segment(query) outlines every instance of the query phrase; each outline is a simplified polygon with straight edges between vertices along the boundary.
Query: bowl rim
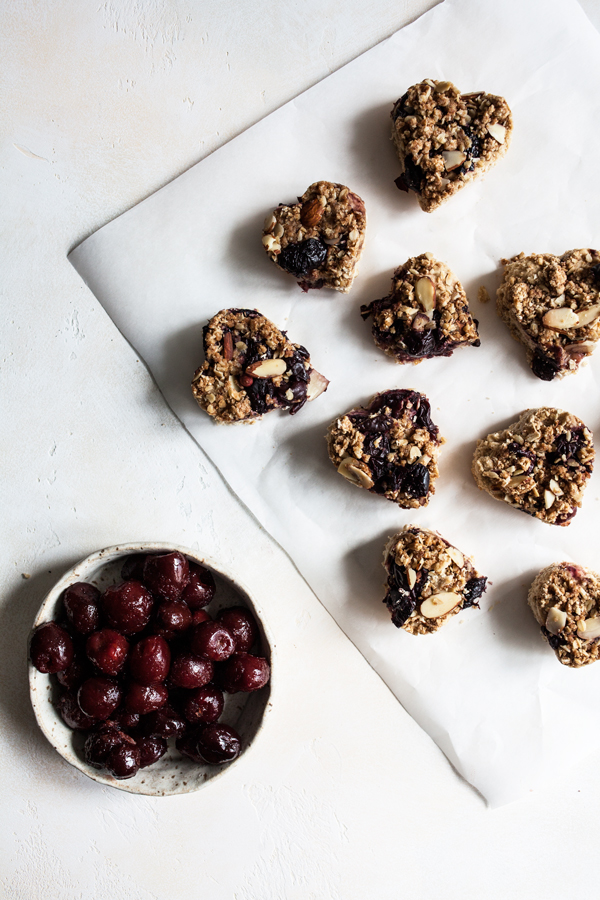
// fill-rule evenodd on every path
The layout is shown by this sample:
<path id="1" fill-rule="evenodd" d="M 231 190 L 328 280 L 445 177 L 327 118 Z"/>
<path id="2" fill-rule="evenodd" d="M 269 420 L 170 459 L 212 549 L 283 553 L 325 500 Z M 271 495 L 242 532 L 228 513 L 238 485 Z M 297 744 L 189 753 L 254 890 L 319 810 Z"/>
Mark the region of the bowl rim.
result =
<path id="1" fill-rule="evenodd" d="M 234 576 L 219 562 L 197 551 L 173 542 L 139 541 L 121 543 L 103 548 L 81 559 L 67 570 L 44 597 L 34 619 L 30 633 L 41 624 L 48 620 L 48 610 L 55 607 L 64 590 L 71 584 L 85 579 L 85 570 L 117 561 L 121 557 L 137 553 L 150 553 L 159 551 L 180 552 L 192 561 L 212 570 L 249 601 L 258 619 L 265 641 L 271 668 L 271 676 L 269 682 L 269 694 L 256 730 L 240 755 L 233 761 L 217 768 L 211 766 L 211 774 L 200 781 L 186 784 L 174 790 L 151 790 L 147 783 L 138 783 L 132 779 L 120 780 L 87 764 L 73 751 L 68 753 L 59 745 L 48 724 L 47 695 L 40 687 L 52 685 L 51 675 L 40 672 L 34 667 L 28 654 L 28 678 L 30 699 L 36 721 L 44 736 L 65 761 L 94 781 L 130 793 L 149 796 L 174 796 L 197 791 L 215 781 L 240 762 L 252 750 L 264 728 L 266 720 L 273 706 L 273 663 L 276 652 L 276 645 L 262 606 L 244 583 Z M 55 710 L 56 720 L 60 720 L 60 714 Z"/>

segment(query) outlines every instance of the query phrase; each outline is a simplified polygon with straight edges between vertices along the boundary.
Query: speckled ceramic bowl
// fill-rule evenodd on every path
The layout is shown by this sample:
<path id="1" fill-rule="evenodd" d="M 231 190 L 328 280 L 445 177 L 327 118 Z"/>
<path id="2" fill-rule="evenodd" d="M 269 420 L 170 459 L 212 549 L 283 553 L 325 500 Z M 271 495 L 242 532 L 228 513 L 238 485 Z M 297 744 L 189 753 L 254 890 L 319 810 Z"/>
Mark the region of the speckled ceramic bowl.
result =
<path id="1" fill-rule="evenodd" d="M 245 755 L 256 742 L 272 704 L 273 679 L 262 689 L 253 693 L 225 694 L 225 707 L 221 721 L 234 727 L 242 737 L 242 751 L 237 760 L 224 766 L 199 765 L 184 757 L 169 743 L 169 752 L 153 766 L 142 769 L 131 779 L 117 780 L 104 770 L 95 769 L 84 761 L 82 750 L 86 734 L 68 729 L 52 703 L 59 687 L 55 677 L 41 673 L 29 662 L 30 695 L 36 719 L 45 736 L 66 761 L 97 782 L 132 793 L 161 796 L 197 791 L 212 779 L 223 775 Z M 135 553 L 168 552 L 176 550 L 184 554 L 189 560 L 206 566 L 214 574 L 217 594 L 208 608 L 212 614 L 222 607 L 241 605 L 248 607 L 256 617 L 261 631 L 260 653 L 273 664 L 274 644 L 265 625 L 264 613 L 259 604 L 237 580 L 217 564 L 196 552 L 176 545 L 140 542 L 115 546 L 96 552 L 77 564 L 64 575 L 45 598 L 34 621 L 34 627 L 55 618 L 60 611 L 62 594 L 67 587 L 78 581 L 91 582 L 101 590 L 121 580 L 120 573 L 125 556 Z"/>

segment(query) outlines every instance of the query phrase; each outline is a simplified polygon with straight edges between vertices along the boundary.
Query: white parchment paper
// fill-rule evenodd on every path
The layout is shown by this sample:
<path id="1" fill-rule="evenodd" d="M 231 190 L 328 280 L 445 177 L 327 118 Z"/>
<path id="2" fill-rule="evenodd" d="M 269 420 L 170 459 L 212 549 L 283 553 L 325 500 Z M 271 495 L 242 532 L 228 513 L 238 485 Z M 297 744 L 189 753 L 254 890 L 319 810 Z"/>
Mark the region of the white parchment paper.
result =
<path id="1" fill-rule="evenodd" d="M 325 606 L 415 719 L 427 730 L 460 772 L 495 806 L 517 798 L 545 779 L 552 785 L 561 769 L 600 746 L 600 666 L 577 671 L 560 667 L 525 603 L 528 586 L 540 567 L 566 558 L 599 569 L 599 477 L 593 477 L 580 512 L 569 528 L 553 528 L 499 503 L 477 489 L 469 471 L 476 439 L 515 420 L 525 407 L 552 405 L 572 411 L 597 431 L 600 359 L 559 383 L 543 383 L 530 375 L 522 348 L 512 341 L 491 305 L 478 304 L 477 287 L 484 283 L 493 295 L 499 280 L 499 259 L 523 251 L 557 252 L 599 244 L 597 158 L 600 147 L 600 38 L 574 0 L 547 0 L 543 4 L 516 0 L 447 0 L 442 4 L 265 119 L 80 245 L 69 257 L 123 333 L 147 363 L 170 405 L 243 501 L 287 551 Z M 516 119 L 508 157 L 486 176 L 429 216 L 392 184 L 399 171 L 389 138 L 390 107 L 408 86 L 425 77 L 453 80 L 463 92 L 481 89 L 507 97 Z M 276 412 L 251 425 L 215 426 L 193 401 L 189 383 L 202 358 L 202 327 L 217 310 L 232 306 L 257 308 L 310 351 L 314 365 L 331 380 L 329 391 L 294 417 Z M 324 436 L 328 422 L 381 390 L 406 386 L 426 393 L 446 444 L 442 452 L 436 494 L 426 509 L 406 512 L 343 481 L 328 460 Z M 387 293 L 393 269 L 409 256 L 427 251 L 447 262 L 463 281 L 479 323 L 483 345 L 414 367 L 397 365 L 377 350 L 358 307 Z M 326 291 L 305 294 L 267 259 L 260 242 L 262 219 L 278 202 L 289 202 L 320 178 L 345 183 L 366 200 L 367 240 L 358 278 L 349 296 Z M 464 611 L 433 636 L 415 637 L 393 628 L 383 604 L 382 548 L 387 537 L 407 523 L 433 527 L 468 554 L 492 583 L 479 611 Z M 319 665 L 306 646 L 306 664 Z M 265 606 L 268 602 L 269 572 L 265 572 Z M 402 746 L 387 751 L 402 758 Z"/>

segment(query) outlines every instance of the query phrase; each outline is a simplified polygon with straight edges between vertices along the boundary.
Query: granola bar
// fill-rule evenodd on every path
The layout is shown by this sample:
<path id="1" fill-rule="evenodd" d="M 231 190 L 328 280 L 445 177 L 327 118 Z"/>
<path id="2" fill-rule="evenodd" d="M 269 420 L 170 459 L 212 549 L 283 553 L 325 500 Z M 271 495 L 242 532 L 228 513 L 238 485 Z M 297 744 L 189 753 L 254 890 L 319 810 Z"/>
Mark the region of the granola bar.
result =
<path id="1" fill-rule="evenodd" d="M 352 484 L 384 497 L 404 508 L 417 508 L 427 505 L 431 495 L 435 492 L 434 483 L 438 476 L 437 459 L 444 440 L 439 434 L 439 428 L 431 422 L 429 402 L 423 394 L 409 390 L 390 390 L 374 396 L 368 406 L 353 409 L 330 425 L 327 434 L 329 456 L 339 473 Z"/>
<path id="2" fill-rule="evenodd" d="M 580 249 L 567 252 L 560 257 L 549 254 L 535 254 L 527 257 L 522 253 L 509 260 L 502 260 L 504 267 L 503 280 L 497 292 L 497 311 L 515 339 L 525 346 L 530 367 L 538 378 L 548 381 L 576 371 L 581 361 L 591 354 L 600 337 L 600 252 L 589 249 Z"/>
<path id="3" fill-rule="evenodd" d="M 581 505 L 585 487 L 593 470 L 594 454 L 592 435 L 583 422 L 571 413 L 552 408 L 527 409 L 517 421 L 505 429 L 478 441 L 472 465 L 472 473 L 479 488 L 486 491 L 494 498 L 505 502 L 549 524 L 564 526 L 568 525 Z"/>
<path id="4" fill-rule="evenodd" d="M 412 526 L 405 526 L 401 532 L 391 537 L 385 547 L 383 564 L 388 575 L 384 602 L 391 614 L 393 624 L 413 634 L 425 634 L 435 632 L 450 618 L 462 610 L 471 607 L 479 608 L 478 600 L 486 590 L 487 578 L 479 575 L 470 559 L 436 532 Z"/>
<path id="5" fill-rule="evenodd" d="M 363 249 L 366 225 L 365 207 L 361 198 L 344 185 L 321 181 L 310 186 L 296 204 L 279 206 L 265 220 L 262 242 L 269 257 L 279 268 L 295 277 L 302 290 L 329 288 L 345 293 L 350 290 L 357 271 L 357 264 Z"/>
<path id="6" fill-rule="evenodd" d="M 559 661 L 564 665 L 577 668 L 596 661 L 600 658 L 600 575 L 589 569 L 566 561 L 546 567 L 538 574 L 532 584 L 528 594 L 528 602 L 541 628 L 542 634 L 554 651 Z"/>
<path id="7" fill-rule="evenodd" d="M 464 345 L 480 346 L 476 320 L 472 317 L 465 292 L 460 282 L 448 267 L 434 258 L 430 252 L 408 260 L 394 272 L 390 293 L 386 297 L 361 307 L 362 319 L 373 317 L 372 332 L 376 345 L 399 363 L 415 363 L 437 356 L 451 356 L 455 348 Z"/>
<path id="8" fill-rule="evenodd" d="M 314 399 L 326 390 L 329 382 L 311 366 L 310 356 L 304 347 L 290 342 L 282 331 L 256 310 L 244 309 L 225 309 L 216 314 L 205 327 L 203 333 L 205 361 L 195 373 L 192 383 L 192 390 L 197 403 L 218 423 L 228 423 L 259 418 L 265 413 L 277 408 L 286 409 L 292 414 L 297 413 L 306 402 Z"/>
<path id="9" fill-rule="evenodd" d="M 451 82 L 427 79 L 409 88 L 394 105 L 392 111 L 392 136 L 402 167 L 402 173 L 396 181 L 397 188 L 415 192 L 421 209 L 429 213 L 470 182 L 490 169 L 507 152 L 512 132 L 512 115 L 505 98 L 480 92 L 462 94 Z"/>

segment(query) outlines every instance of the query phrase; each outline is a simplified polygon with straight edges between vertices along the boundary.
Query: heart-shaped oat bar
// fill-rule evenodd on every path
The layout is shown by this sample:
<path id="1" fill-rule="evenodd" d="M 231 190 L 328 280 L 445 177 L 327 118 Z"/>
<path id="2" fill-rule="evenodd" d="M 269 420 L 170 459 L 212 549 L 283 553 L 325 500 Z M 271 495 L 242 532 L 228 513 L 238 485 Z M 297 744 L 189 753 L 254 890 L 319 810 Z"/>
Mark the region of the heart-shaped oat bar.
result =
<path id="1" fill-rule="evenodd" d="M 478 441 L 472 465 L 472 473 L 479 488 L 486 491 L 494 498 L 505 502 L 549 524 L 564 526 L 568 525 L 581 505 L 585 487 L 592 473 L 595 454 L 591 433 L 580 419 L 568 412 L 552 408 L 527 409 L 514 424 L 503 430 Z"/>
<path id="2" fill-rule="evenodd" d="M 528 602 L 545 638 L 562 664 L 571 667 L 579 667 L 597 661 L 600 657 L 600 575 L 590 569 L 568 562 L 562 562 L 546 567 L 537 575 L 528 593 Z"/>
<path id="3" fill-rule="evenodd" d="M 510 329 L 512 336 L 526 347 L 528 361 L 534 374 L 546 382 L 576 371 L 581 361 L 592 353 L 600 337 L 600 252 L 590 249 L 579 249 L 567 252 L 560 257 L 549 254 L 536 254 L 526 257 L 522 253 L 509 260 L 501 260 L 505 267 L 503 279 L 497 293 L 497 312 Z"/>
<path id="4" fill-rule="evenodd" d="M 487 94 L 482 91 L 462 95 L 451 82 L 427 79 L 409 88 L 392 109 L 392 136 L 403 170 L 395 184 L 400 190 L 416 192 L 419 204 L 424 211 L 431 212 L 459 190 L 493 166 L 507 152 L 513 127 L 511 111 L 503 97 Z"/>
<path id="5" fill-rule="evenodd" d="M 195 373 L 192 383 L 192 391 L 198 404 L 218 423 L 254 420 L 275 409 L 286 409 L 293 415 L 307 403 L 326 391 L 329 381 L 312 367 L 308 351 L 302 346 L 289 341 L 286 334 L 256 310 L 235 308 L 222 310 L 213 317 L 204 329 L 203 338 L 205 361 Z"/>
<path id="6" fill-rule="evenodd" d="M 310 186 L 295 205 L 279 205 L 265 221 L 262 242 L 267 254 L 279 268 L 294 276 L 303 290 L 329 288 L 345 293 L 349 292 L 357 271 L 357 266 L 364 244 L 366 221 L 365 207 L 361 198 L 344 185 L 321 181 Z"/>

